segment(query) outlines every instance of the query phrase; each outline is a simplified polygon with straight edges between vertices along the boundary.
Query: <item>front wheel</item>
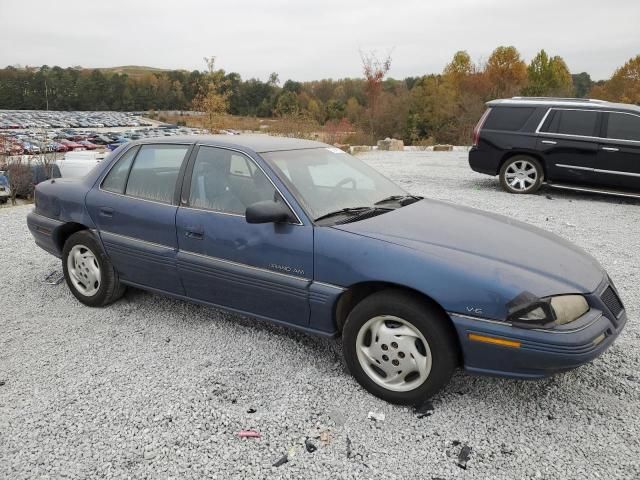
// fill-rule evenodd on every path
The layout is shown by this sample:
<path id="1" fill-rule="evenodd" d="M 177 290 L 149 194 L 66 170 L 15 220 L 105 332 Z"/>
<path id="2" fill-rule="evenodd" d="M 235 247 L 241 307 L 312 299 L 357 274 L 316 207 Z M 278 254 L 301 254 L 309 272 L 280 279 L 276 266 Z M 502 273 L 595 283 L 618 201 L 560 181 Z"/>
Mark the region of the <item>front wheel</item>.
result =
<path id="1" fill-rule="evenodd" d="M 540 187 L 544 179 L 544 171 L 539 161 L 531 157 L 522 155 L 517 155 L 507 160 L 502 166 L 499 173 L 500 182 L 504 190 L 510 193 L 521 194 L 527 194 L 536 192 Z"/>
<path id="2" fill-rule="evenodd" d="M 103 251 L 93 234 L 86 230 L 72 234 L 64 244 L 62 259 L 63 263 L 63 271 L 66 282 L 73 295 L 83 304 L 93 307 L 101 307 L 113 302 L 120 298 L 124 292 L 124 287 L 119 282 L 117 274 L 111 263 Z"/>
<path id="3" fill-rule="evenodd" d="M 436 393 L 448 383 L 458 363 L 459 354 L 458 344 L 451 326 L 445 314 L 435 306 L 407 292 L 390 290 L 376 293 L 361 301 L 349 314 L 343 330 L 343 351 L 348 368 L 357 381 L 372 394 L 392 403 L 410 405 L 417 405 Z"/>

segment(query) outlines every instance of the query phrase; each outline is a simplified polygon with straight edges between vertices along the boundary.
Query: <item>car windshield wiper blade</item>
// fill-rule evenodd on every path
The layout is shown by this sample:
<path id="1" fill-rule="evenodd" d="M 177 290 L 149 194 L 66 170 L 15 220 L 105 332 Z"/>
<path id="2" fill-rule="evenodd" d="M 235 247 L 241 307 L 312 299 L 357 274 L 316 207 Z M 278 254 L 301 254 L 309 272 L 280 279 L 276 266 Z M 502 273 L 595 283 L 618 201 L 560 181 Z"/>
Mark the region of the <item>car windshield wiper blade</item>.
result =
<path id="1" fill-rule="evenodd" d="M 405 195 L 392 195 L 374 203 L 374 205 L 378 205 L 391 202 L 397 202 L 404 206 L 406 201 L 409 200 L 418 201 L 424 198 L 419 196 L 407 194 Z"/>
<path id="2" fill-rule="evenodd" d="M 369 210 L 375 210 L 375 208 L 370 206 L 362 206 L 360 207 L 350 207 L 330 212 L 326 214 L 314 219 L 314 221 L 318 221 L 340 215 L 363 212 Z"/>

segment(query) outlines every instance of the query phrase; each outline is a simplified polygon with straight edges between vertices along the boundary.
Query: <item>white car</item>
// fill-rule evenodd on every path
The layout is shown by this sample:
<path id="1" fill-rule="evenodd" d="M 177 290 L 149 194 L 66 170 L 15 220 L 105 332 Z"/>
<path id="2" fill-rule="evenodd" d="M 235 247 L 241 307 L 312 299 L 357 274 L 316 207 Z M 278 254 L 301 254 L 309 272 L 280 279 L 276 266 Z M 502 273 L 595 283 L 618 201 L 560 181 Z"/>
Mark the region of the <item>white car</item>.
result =
<path id="1" fill-rule="evenodd" d="M 65 154 L 63 159 L 55 160 L 60 170 L 61 175 L 63 178 L 74 177 L 83 177 L 105 158 L 109 154 L 104 152 L 84 151 L 73 151 L 65 153 Z"/>

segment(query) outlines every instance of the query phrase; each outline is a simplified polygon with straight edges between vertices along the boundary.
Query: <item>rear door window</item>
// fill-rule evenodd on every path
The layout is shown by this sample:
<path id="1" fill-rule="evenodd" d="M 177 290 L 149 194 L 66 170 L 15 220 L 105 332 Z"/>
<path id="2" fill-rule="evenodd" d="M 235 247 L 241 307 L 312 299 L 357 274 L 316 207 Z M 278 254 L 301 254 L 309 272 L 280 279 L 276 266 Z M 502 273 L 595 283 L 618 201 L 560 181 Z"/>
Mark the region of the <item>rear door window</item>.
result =
<path id="1" fill-rule="evenodd" d="M 131 148 L 119 159 L 114 167 L 110 171 L 102 183 L 102 189 L 114 193 L 123 194 L 128 174 L 134 157 L 137 150 L 137 148 Z"/>
<path id="2" fill-rule="evenodd" d="M 616 113 L 610 113 L 609 115 L 607 129 L 607 138 L 611 139 L 624 140 L 640 141 L 640 117 L 632 114 Z"/>
<path id="3" fill-rule="evenodd" d="M 556 133 L 565 135 L 586 136 L 590 137 L 597 136 L 598 116 L 600 112 L 585 110 L 573 110 L 553 109 L 542 130 L 549 133 Z"/>
<path id="4" fill-rule="evenodd" d="M 171 203 L 174 197 L 176 183 L 183 160 L 189 148 L 189 145 L 145 145 L 140 148 L 128 177 L 125 194 L 139 198 L 165 203 Z"/>
<path id="5" fill-rule="evenodd" d="M 535 110 L 535 108 L 527 107 L 493 107 L 489 116 L 484 125 L 484 129 L 512 131 L 517 131 L 522 129 Z"/>

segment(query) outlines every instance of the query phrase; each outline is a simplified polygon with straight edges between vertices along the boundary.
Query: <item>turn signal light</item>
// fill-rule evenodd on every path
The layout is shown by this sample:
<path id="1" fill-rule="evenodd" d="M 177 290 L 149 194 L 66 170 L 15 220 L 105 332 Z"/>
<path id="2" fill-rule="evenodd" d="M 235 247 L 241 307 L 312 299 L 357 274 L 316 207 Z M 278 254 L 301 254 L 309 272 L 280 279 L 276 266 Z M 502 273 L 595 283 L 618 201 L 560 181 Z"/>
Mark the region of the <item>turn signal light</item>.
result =
<path id="1" fill-rule="evenodd" d="M 521 342 L 513 340 L 509 340 L 500 338 L 481 335 L 477 334 L 469 333 L 468 336 L 469 340 L 498 345 L 514 348 L 518 348 L 521 346 Z"/>

